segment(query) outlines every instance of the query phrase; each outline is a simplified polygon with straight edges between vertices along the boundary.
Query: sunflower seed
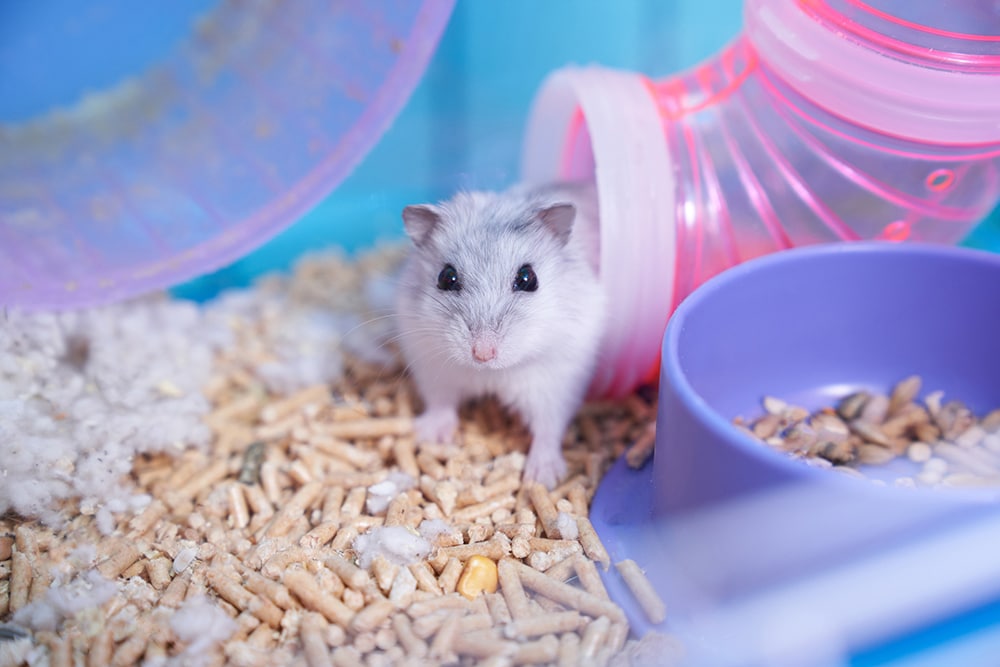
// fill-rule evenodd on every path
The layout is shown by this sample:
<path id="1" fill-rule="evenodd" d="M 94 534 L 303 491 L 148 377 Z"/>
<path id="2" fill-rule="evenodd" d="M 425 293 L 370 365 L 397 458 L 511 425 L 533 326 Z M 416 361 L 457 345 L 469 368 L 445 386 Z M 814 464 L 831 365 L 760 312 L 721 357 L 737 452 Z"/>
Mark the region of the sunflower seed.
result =
<path id="1" fill-rule="evenodd" d="M 896 384 L 891 393 L 888 409 L 888 414 L 893 415 L 898 414 L 903 408 L 911 403 L 919 393 L 922 383 L 920 376 L 913 375 Z"/>
<path id="2" fill-rule="evenodd" d="M 869 393 L 865 391 L 858 391 L 847 396 L 838 403 L 836 410 L 839 415 L 846 421 L 851 421 L 858 418 L 870 397 Z"/>

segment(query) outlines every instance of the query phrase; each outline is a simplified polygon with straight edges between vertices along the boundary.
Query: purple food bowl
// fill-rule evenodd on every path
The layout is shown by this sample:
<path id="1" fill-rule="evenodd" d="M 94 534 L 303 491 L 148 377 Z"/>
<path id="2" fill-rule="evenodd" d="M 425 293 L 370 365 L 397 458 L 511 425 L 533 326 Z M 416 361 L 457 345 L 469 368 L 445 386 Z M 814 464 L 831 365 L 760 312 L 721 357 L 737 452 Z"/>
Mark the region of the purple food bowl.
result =
<path id="1" fill-rule="evenodd" d="M 612 568 L 605 577 L 610 593 L 627 609 L 634 632 L 665 629 L 688 639 L 700 664 L 795 664 L 796 654 L 841 656 L 857 652 L 1000 597 L 1000 558 L 984 557 L 1000 544 L 1000 488 L 898 488 L 808 465 L 760 443 L 731 425 L 734 416 L 756 417 L 767 394 L 813 409 L 832 404 L 850 391 L 863 388 L 884 393 L 905 376 L 920 374 L 924 393 L 936 390 L 965 403 L 980 416 L 1000 405 L 1000 255 L 944 246 L 859 242 L 789 250 L 741 264 L 706 283 L 683 302 L 672 317 L 664 338 L 655 455 L 641 470 L 631 470 L 621 459 L 604 479 L 593 502 L 592 521 L 615 562 L 630 557 L 641 566 L 668 607 L 668 620 L 660 627 L 649 622 Z"/>

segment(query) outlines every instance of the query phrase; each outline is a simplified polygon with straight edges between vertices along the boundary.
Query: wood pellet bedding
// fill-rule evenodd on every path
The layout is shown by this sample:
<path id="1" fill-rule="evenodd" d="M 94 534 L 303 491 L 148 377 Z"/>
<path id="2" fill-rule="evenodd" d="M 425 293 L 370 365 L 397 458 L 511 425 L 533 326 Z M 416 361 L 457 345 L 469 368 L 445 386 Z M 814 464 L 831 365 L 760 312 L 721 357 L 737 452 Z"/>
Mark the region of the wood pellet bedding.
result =
<path id="1" fill-rule="evenodd" d="M 215 434 L 209 449 L 136 456 L 130 479 L 151 500 L 139 514 L 117 514 L 111 535 L 101 533 L 93 512 L 76 513 L 64 526 L 54 528 L 9 516 L 0 519 L 0 620 L 9 622 L 31 609 L 34 632 L 22 635 L 17 623 L 1 627 L 0 665 L 256 665 L 537 664 L 668 664 L 682 653 L 675 639 L 655 634 L 632 640 L 623 610 L 610 600 L 597 570 L 617 567 L 653 620 L 662 620 L 667 611 L 634 562 L 613 563 L 587 518 L 590 501 L 605 469 L 631 446 L 629 462 L 640 466 L 651 451 L 655 400 L 634 395 L 620 402 L 586 404 L 565 437 L 568 478 L 553 491 L 520 482 L 529 436 L 517 420 L 488 399 L 467 407 L 454 445 L 417 444 L 411 434 L 416 398 L 403 369 L 374 365 L 345 354 L 344 379 L 333 385 L 315 385 L 288 395 L 269 393 L 242 361 L 258 353 L 252 336 L 243 336 L 218 357 L 205 393 L 214 407 L 205 420 Z"/>

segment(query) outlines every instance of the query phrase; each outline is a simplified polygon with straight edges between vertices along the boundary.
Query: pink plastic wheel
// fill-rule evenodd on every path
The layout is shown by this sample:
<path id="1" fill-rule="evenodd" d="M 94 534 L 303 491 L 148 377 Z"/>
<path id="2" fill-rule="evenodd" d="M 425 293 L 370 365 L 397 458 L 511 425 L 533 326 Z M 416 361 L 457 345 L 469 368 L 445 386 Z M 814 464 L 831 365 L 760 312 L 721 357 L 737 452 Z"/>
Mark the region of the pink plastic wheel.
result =
<path id="1" fill-rule="evenodd" d="M 454 0 L 374 0 L 370 2 L 299 0 L 289 3 L 255 2 L 220 3 L 180 47 L 156 67 L 114 88 L 93 93 L 74 107 L 0 129 L 0 307 L 61 308 L 109 302 L 178 283 L 224 265 L 264 243 L 327 195 L 347 176 L 393 121 L 420 79 L 449 18 Z"/>

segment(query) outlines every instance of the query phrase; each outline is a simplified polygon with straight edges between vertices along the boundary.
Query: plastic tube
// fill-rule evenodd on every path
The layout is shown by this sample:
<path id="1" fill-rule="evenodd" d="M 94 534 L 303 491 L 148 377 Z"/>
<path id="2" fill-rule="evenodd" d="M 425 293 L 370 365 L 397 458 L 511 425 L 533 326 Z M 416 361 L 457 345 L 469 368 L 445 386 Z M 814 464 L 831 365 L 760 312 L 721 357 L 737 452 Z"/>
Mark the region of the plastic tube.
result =
<path id="1" fill-rule="evenodd" d="M 298 218 L 342 181 L 392 122 L 421 77 L 451 13 L 454 0 L 378 0 L 355 2 L 245 0 L 219 3 L 171 55 L 151 69 L 109 89 L 97 91 L 74 106 L 0 128 L 0 307 L 59 308 L 104 303 L 175 284 L 219 267 L 257 247 Z"/>
<path id="2" fill-rule="evenodd" d="M 640 74 L 594 67 L 561 69 L 549 77 L 537 95 L 526 133 L 522 169 L 524 181 L 595 179 L 600 199 L 601 273 L 610 297 L 609 322 L 629 322 L 629 327 L 609 327 L 603 346 L 603 362 L 590 390 L 593 395 L 618 396 L 654 377 L 663 331 L 670 313 L 687 294 L 713 275 L 750 258 L 795 246 L 862 239 L 917 240 L 950 244 L 960 241 L 1000 200 L 1000 7 L 989 0 L 971 0 L 956 6 L 889 0 L 746 0 L 744 33 L 708 62 L 668 79 L 653 82 Z"/>

